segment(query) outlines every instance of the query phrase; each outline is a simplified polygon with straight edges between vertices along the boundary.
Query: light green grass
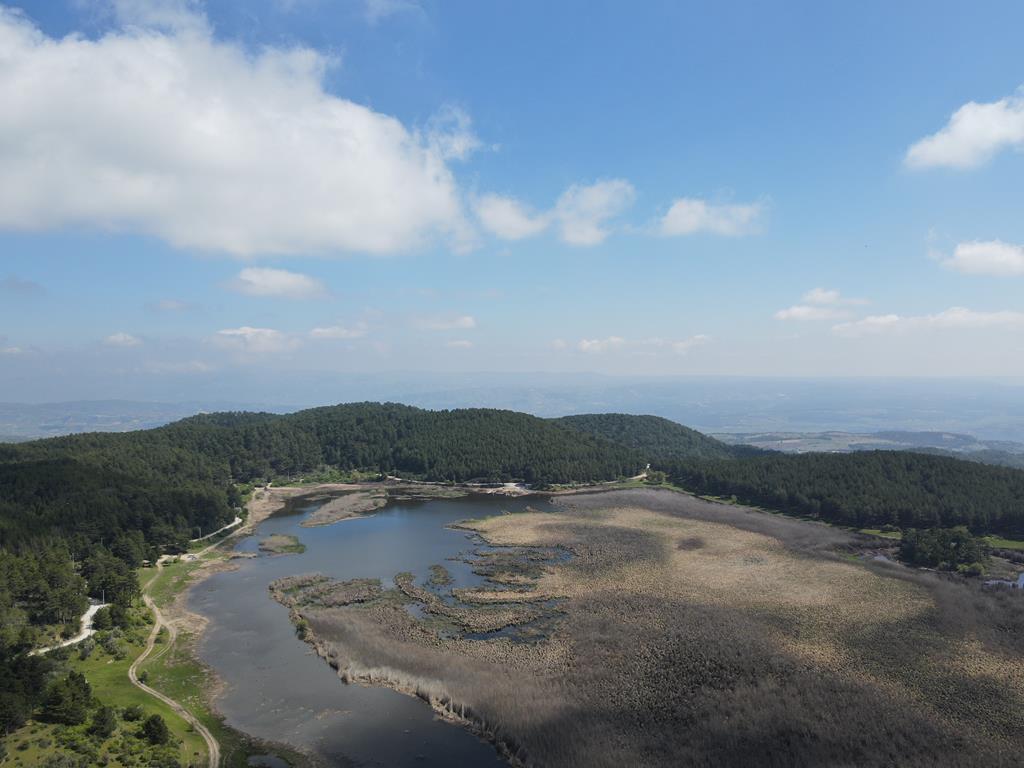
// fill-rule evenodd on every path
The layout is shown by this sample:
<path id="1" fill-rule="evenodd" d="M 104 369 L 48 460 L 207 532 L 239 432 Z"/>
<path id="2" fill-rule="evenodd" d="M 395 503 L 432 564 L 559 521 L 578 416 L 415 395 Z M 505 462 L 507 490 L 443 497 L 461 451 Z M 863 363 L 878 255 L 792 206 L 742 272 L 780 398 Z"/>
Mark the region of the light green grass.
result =
<path id="1" fill-rule="evenodd" d="M 994 548 L 1022 551 L 1024 551 L 1024 541 L 1004 538 L 998 536 L 991 535 L 983 537 L 985 543 Z"/>
<path id="2" fill-rule="evenodd" d="M 899 531 L 884 531 L 880 529 L 868 528 L 862 528 L 857 531 L 860 533 L 879 537 L 892 540 L 901 540 L 903 534 Z"/>
<path id="3" fill-rule="evenodd" d="M 187 723 L 169 707 L 132 684 L 128 677 L 128 668 L 144 648 L 144 642 L 134 638 L 135 642 L 128 643 L 128 656 L 122 660 L 117 660 L 107 654 L 98 646 L 84 662 L 74 653 L 69 663 L 71 667 L 84 674 L 92 687 L 94 695 L 105 704 L 122 708 L 133 705 L 141 705 L 148 716 L 155 713 L 163 717 L 175 738 L 182 741 L 182 758 L 186 765 L 197 760 L 196 756 L 205 757 L 206 749 L 202 737 L 195 733 Z M 157 644 L 155 654 L 162 647 Z M 144 631 L 148 635 L 148 625 Z"/>

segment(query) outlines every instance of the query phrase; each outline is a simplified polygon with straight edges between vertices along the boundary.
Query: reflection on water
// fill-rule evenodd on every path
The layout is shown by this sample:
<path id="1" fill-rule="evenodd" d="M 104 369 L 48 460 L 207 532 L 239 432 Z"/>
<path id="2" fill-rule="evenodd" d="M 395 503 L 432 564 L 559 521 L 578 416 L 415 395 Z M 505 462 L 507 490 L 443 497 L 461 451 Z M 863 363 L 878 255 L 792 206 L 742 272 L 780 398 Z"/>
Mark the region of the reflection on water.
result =
<path id="1" fill-rule="evenodd" d="M 269 597 L 268 583 L 286 575 L 317 572 L 339 579 L 380 578 L 387 587 L 397 572 L 410 571 L 424 584 L 433 564 L 443 564 L 451 575 L 453 587 L 473 587 L 483 582 L 461 558 L 481 546 L 469 533 L 444 527 L 455 521 L 530 508 L 549 509 L 544 501 L 479 496 L 463 499 L 397 503 L 371 516 L 314 528 L 301 528 L 302 517 L 325 501 L 299 503 L 261 523 L 255 534 L 238 544 L 239 551 L 257 552 L 259 539 L 274 533 L 296 535 L 307 549 L 301 554 L 238 560 L 239 570 L 216 574 L 197 586 L 190 595 L 190 608 L 211 620 L 199 649 L 200 658 L 218 673 L 226 687 L 217 704 L 231 726 L 257 737 L 313 750 L 333 765 L 398 766 L 505 766 L 492 747 L 463 729 L 439 720 L 424 702 L 389 690 L 342 684 L 332 669 L 295 636 L 286 608 Z"/>

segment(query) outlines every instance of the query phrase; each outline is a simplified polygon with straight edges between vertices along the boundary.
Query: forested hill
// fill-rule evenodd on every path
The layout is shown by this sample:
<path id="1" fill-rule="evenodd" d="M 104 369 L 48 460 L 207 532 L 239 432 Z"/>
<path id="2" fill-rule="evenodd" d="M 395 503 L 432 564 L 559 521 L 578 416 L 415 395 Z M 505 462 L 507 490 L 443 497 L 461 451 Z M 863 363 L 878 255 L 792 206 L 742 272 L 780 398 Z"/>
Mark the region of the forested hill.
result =
<path id="1" fill-rule="evenodd" d="M 630 448 L 538 418 L 515 412 L 480 409 L 431 411 L 395 404 L 362 403 L 312 409 L 288 415 L 228 413 L 195 416 L 157 429 L 128 433 L 81 434 L 0 447 L 0 547 L 52 534 L 85 542 L 106 540 L 125 530 L 141 530 L 148 542 L 163 546 L 189 537 L 197 527 L 206 531 L 231 518 L 231 507 L 238 503 L 232 484 L 292 477 L 322 468 L 365 469 L 430 480 L 521 480 L 536 484 L 609 480 L 641 472 L 644 461 Z"/>
<path id="2" fill-rule="evenodd" d="M 634 450 L 650 461 L 663 461 L 683 459 L 726 459 L 759 452 L 745 446 L 732 446 L 665 418 L 654 416 L 610 413 L 577 415 L 554 419 L 557 423 L 588 434 L 607 439 Z"/>
<path id="3" fill-rule="evenodd" d="M 857 527 L 895 526 L 902 528 L 925 528 L 964 525 L 976 533 L 998 533 L 1011 536 L 1024 536 L 1024 471 L 981 464 L 956 458 L 901 451 L 863 451 L 851 453 L 822 453 L 788 454 L 767 452 L 735 460 L 685 460 L 665 462 L 658 465 L 676 485 L 698 493 L 734 497 L 741 502 L 822 519 L 832 523 Z"/>

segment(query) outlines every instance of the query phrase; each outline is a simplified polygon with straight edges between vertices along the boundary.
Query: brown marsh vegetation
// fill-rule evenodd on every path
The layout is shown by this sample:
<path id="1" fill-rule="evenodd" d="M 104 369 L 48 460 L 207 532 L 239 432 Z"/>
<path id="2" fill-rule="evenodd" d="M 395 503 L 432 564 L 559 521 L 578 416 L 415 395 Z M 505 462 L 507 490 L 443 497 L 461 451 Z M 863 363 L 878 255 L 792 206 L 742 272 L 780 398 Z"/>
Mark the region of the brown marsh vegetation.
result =
<path id="1" fill-rule="evenodd" d="M 1024 745 L 1024 614 L 1021 595 L 859 558 L 860 538 L 833 528 L 701 500 L 668 491 L 637 490 L 563 497 L 558 512 L 503 515 L 468 524 L 500 549 L 476 560 L 491 581 L 488 589 L 460 590 L 454 605 L 399 574 L 394 589 L 372 582 L 335 582 L 316 576 L 277 583 L 276 597 L 289 605 L 306 636 L 346 681 L 385 685 L 425 698 L 437 710 L 482 732 L 519 764 L 544 766 L 697 765 L 1016 765 Z M 535 623 L 539 611 L 549 622 L 526 643 L 514 634 L 480 633 L 478 627 Z M 572 558 L 551 558 L 551 547 L 571 551 Z"/>

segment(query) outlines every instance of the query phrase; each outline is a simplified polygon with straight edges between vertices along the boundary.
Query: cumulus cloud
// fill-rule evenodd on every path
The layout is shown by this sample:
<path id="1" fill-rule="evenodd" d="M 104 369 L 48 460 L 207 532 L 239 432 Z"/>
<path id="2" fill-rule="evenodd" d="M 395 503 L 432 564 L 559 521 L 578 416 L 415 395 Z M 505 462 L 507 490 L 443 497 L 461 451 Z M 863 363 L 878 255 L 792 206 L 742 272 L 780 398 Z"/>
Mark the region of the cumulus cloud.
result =
<path id="1" fill-rule="evenodd" d="M 106 337 L 103 342 L 106 346 L 126 348 L 139 346 L 143 344 L 142 340 L 135 336 L 124 332 L 117 332 Z"/>
<path id="2" fill-rule="evenodd" d="M 936 133 L 920 140 L 911 146 L 906 153 L 905 162 L 908 167 L 918 169 L 941 167 L 968 169 L 983 165 L 1002 150 L 1009 148 L 1024 149 L 1024 89 L 1012 96 L 988 103 L 969 102 L 960 107 L 951 117 L 945 126 Z"/>
<path id="3" fill-rule="evenodd" d="M 749 234 L 755 230 L 763 209 L 760 203 L 726 205 L 718 205 L 694 198 L 682 198 L 675 200 L 659 224 L 660 233 L 664 236 L 679 236 L 706 233 L 728 236 L 739 236 Z"/>
<path id="4" fill-rule="evenodd" d="M 279 353 L 297 347 L 300 342 L 286 334 L 274 329 L 244 326 L 237 328 L 219 330 L 211 340 L 215 345 L 244 357 Z"/>
<path id="5" fill-rule="evenodd" d="M 416 319 L 415 325 L 422 330 L 439 331 L 472 329 L 476 327 L 476 321 L 474 317 L 467 315 L 461 315 L 457 316 L 444 316 L 424 317 Z"/>
<path id="6" fill-rule="evenodd" d="M 559 224 L 561 240 L 574 245 L 595 245 L 604 241 L 609 233 L 607 223 L 631 205 L 635 197 L 635 190 L 629 182 L 621 179 L 599 181 L 591 185 L 572 185 L 560 197 L 554 209 L 554 215 Z"/>
<path id="7" fill-rule="evenodd" d="M 610 221 L 625 211 L 635 200 L 635 190 L 628 181 L 621 179 L 599 181 L 589 185 L 574 184 L 565 190 L 551 209 L 541 213 L 534 213 L 518 200 L 498 195 L 485 195 L 476 202 L 475 212 L 483 228 L 502 239 L 515 240 L 539 234 L 552 227 L 556 227 L 561 241 L 576 246 L 592 246 L 602 243 L 610 233 Z"/>
<path id="8" fill-rule="evenodd" d="M 936 314 L 917 316 L 902 316 L 895 314 L 871 316 L 855 321 L 843 323 L 833 326 L 833 331 L 840 336 L 857 337 L 883 333 L 928 330 L 1008 328 L 1024 328 L 1024 312 L 1010 311 L 998 311 L 992 312 L 976 311 L 961 307 L 954 307 Z"/>
<path id="9" fill-rule="evenodd" d="M 454 340 L 446 342 L 445 346 L 456 349 L 468 349 L 473 347 L 473 342 L 468 340 L 462 339 Z"/>
<path id="10" fill-rule="evenodd" d="M 864 299 L 843 297 L 839 290 L 816 287 L 805 293 L 802 298 L 803 303 L 775 312 L 775 318 L 781 320 L 829 320 L 839 319 L 849 316 L 849 311 L 842 308 L 869 303 Z"/>
<path id="11" fill-rule="evenodd" d="M 1012 276 L 1024 274 L 1024 247 L 996 240 L 991 241 L 976 241 L 961 243 L 956 246 L 953 256 L 943 261 L 944 266 L 968 274 L 1000 276 Z"/>
<path id="12" fill-rule="evenodd" d="M 157 236 L 177 247 L 223 252 L 244 257 L 262 254 L 360 252 L 389 253 L 412 249 L 440 238 L 459 246 L 472 239 L 448 160 L 469 152 L 468 126 L 456 118 L 426 131 L 410 130 L 395 118 L 325 92 L 322 77 L 332 61 L 309 48 L 268 46 L 251 53 L 238 43 L 216 40 L 191 2 L 118 2 L 121 28 L 92 41 L 78 35 L 52 39 L 17 12 L 0 7 L 0 168 L 0 229 L 38 230 L 81 225 Z"/>
<path id="13" fill-rule="evenodd" d="M 306 275 L 281 269 L 252 267 L 243 269 L 228 285 L 233 290 L 250 296 L 261 297 L 276 297 L 294 299 L 306 299 L 326 296 L 326 290 L 322 282 Z"/>
<path id="14" fill-rule="evenodd" d="M 550 214 L 535 214 L 520 202 L 512 198 L 489 194 L 477 200 L 474 207 L 475 212 L 485 230 L 504 240 L 518 240 L 539 234 L 550 226 L 552 219 Z"/>
<path id="15" fill-rule="evenodd" d="M 329 340 L 350 340 L 364 337 L 368 331 L 368 326 L 364 322 L 360 322 L 351 327 L 339 325 L 313 328 L 309 333 L 310 337 L 314 339 Z"/>

